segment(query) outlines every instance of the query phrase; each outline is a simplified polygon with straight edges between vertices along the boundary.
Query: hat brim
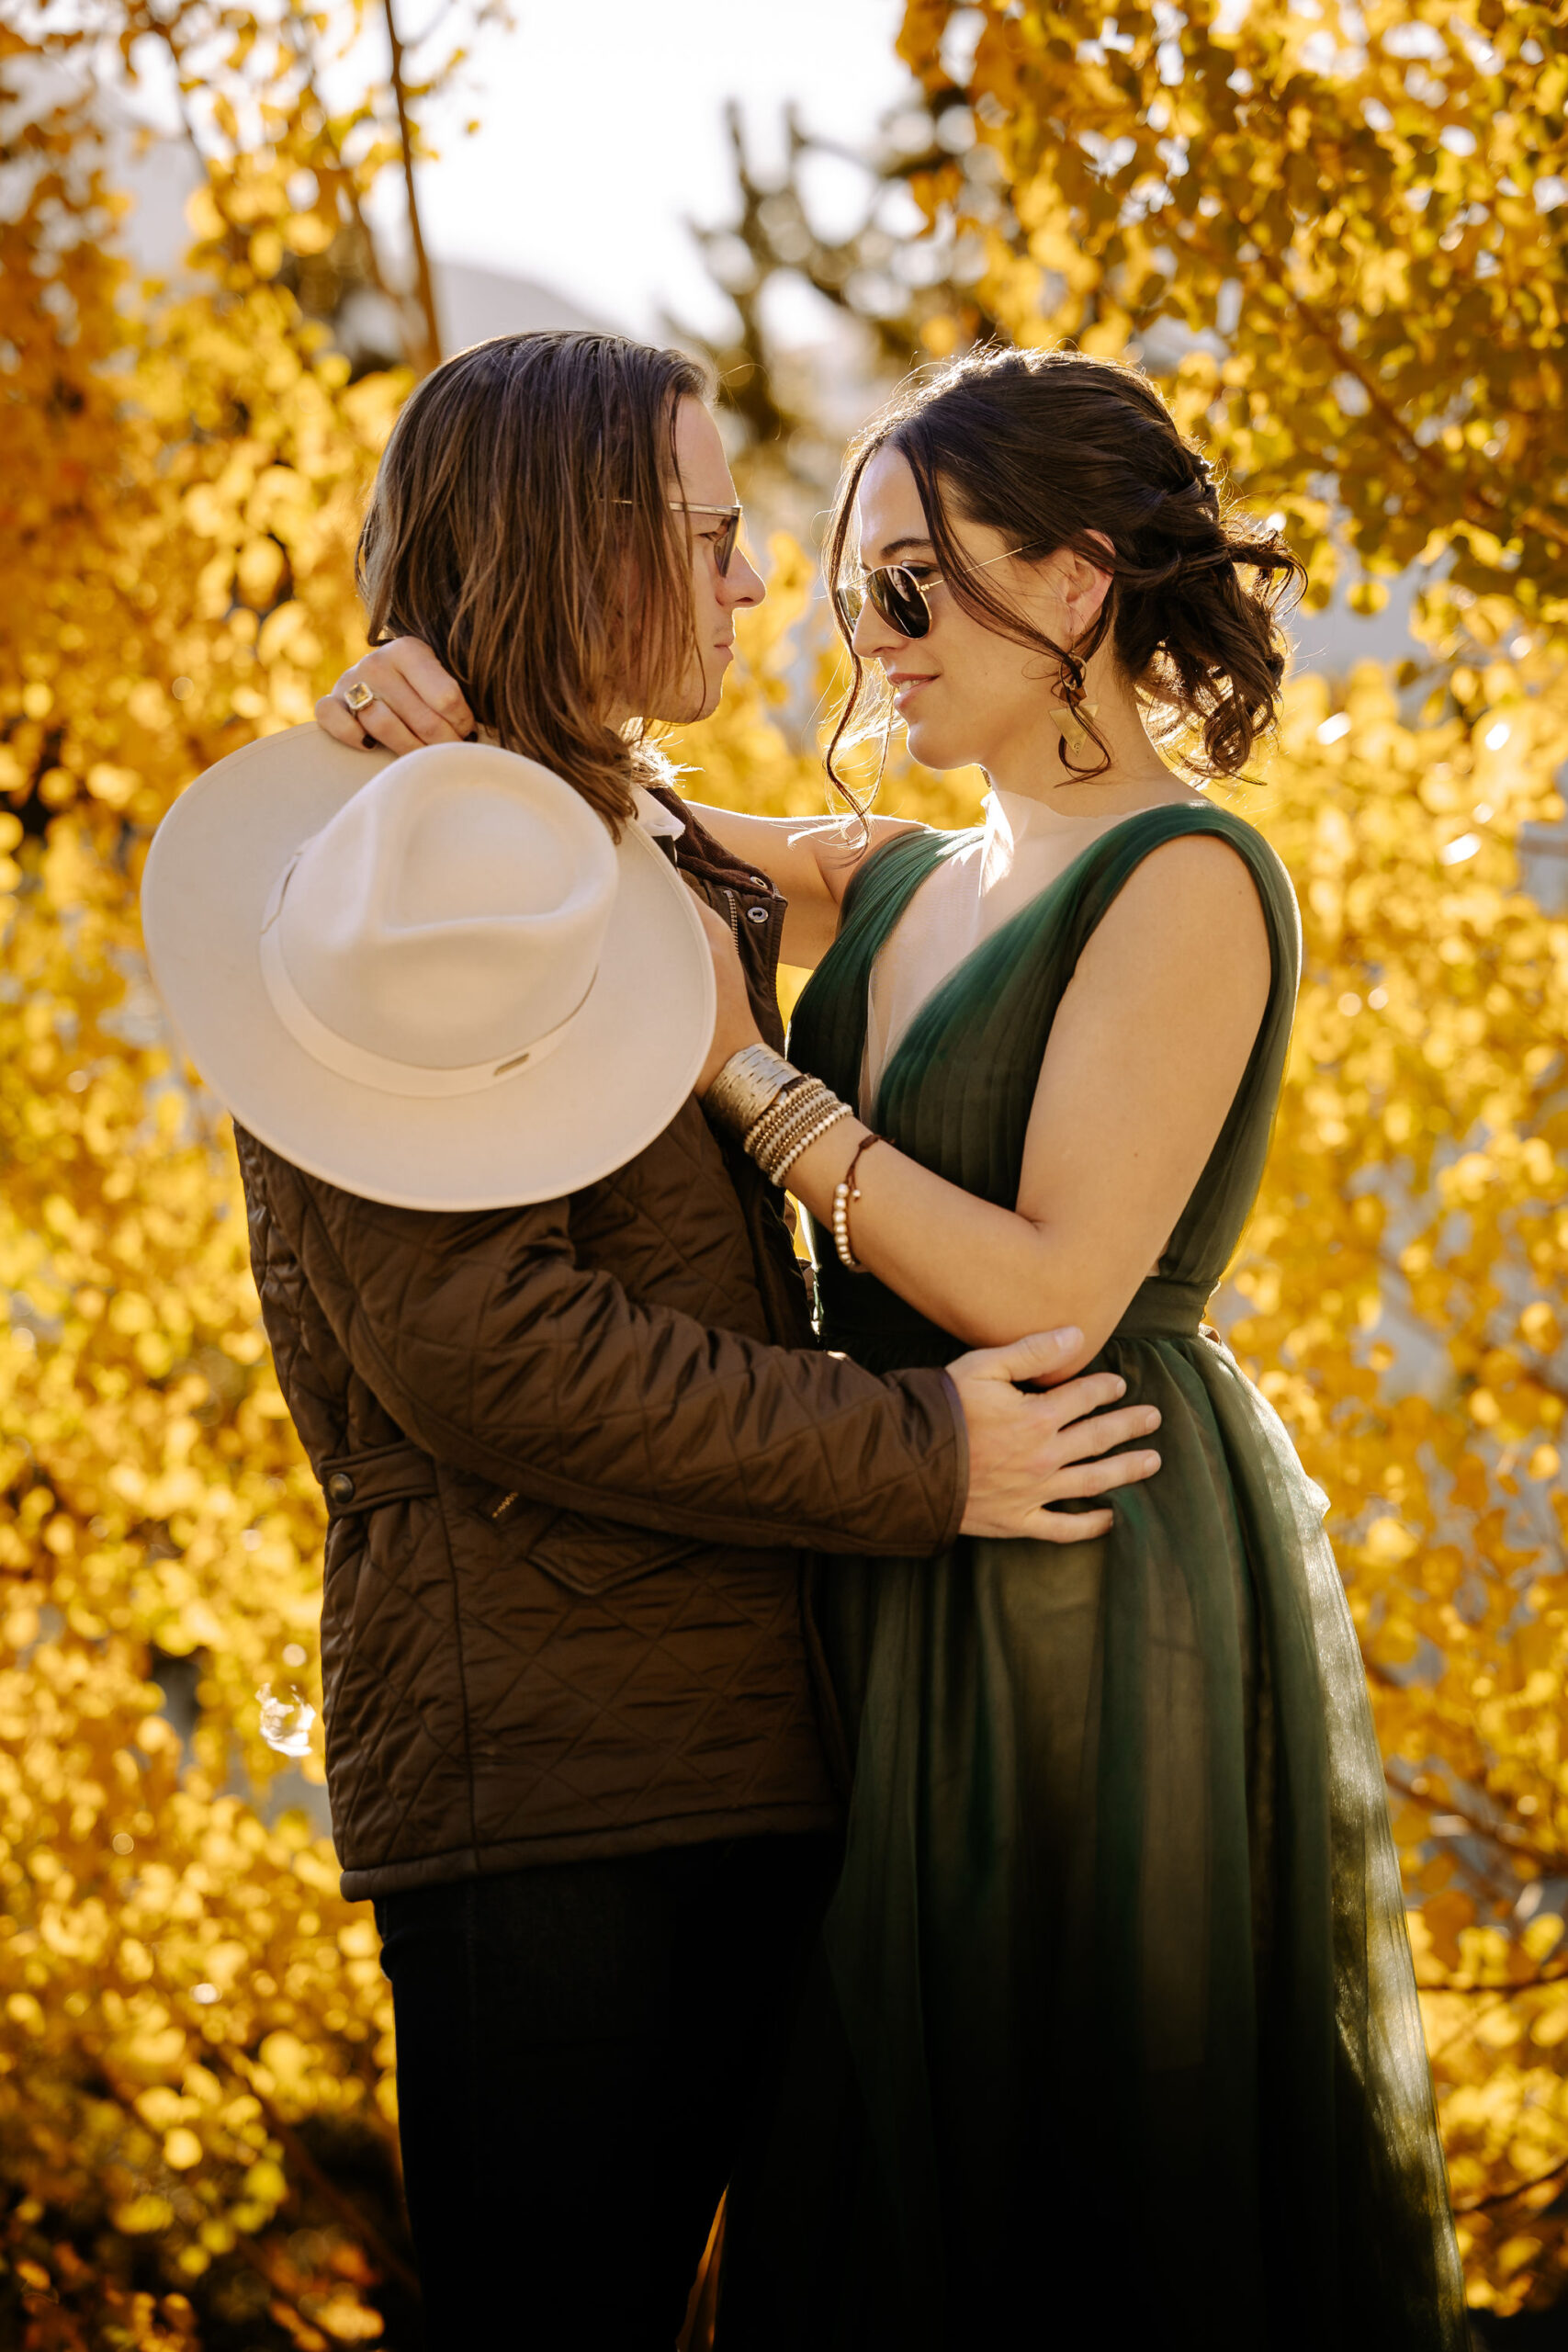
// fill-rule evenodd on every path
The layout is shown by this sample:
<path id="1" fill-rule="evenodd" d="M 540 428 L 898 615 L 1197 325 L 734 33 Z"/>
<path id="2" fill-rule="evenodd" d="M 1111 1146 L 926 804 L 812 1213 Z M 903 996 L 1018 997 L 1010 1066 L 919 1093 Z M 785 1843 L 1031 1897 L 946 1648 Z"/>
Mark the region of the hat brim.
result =
<path id="1" fill-rule="evenodd" d="M 484 1210 L 562 1197 L 601 1180 L 637 1156 L 671 1123 L 694 1086 L 712 1040 L 716 997 L 709 949 L 691 893 L 640 826 L 629 822 L 617 847 L 618 889 L 593 988 L 562 1043 L 542 1061 L 474 1094 L 426 1099 L 391 1094 L 338 1075 L 313 1059 L 277 1018 L 264 981 L 258 944 L 270 891 L 291 855 L 392 757 L 347 750 L 311 724 L 257 741 L 208 770 L 173 804 L 150 849 L 141 890 L 143 933 L 152 977 L 192 1063 L 237 1121 L 294 1164 L 355 1194 L 397 1206 L 436 1211 Z"/>

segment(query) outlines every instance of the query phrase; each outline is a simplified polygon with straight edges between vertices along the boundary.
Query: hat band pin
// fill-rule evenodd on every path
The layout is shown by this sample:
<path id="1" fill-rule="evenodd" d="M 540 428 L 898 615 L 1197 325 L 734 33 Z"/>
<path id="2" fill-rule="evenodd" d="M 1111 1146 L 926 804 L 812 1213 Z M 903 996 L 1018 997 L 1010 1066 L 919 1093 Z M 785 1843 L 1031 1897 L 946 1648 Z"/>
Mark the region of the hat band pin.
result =
<path id="1" fill-rule="evenodd" d="M 514 1055 L 446 1069 L 400 1061 L 354 1043 L 324 1024 L 298 992 L 284 963 L 277 922 L 289 883 L 306 843 L 302 843 L 274 886 L 264 919 L 260 941 L 260 963 L 268 999 L 286 1029 L 312 1058 L 339 1076 L 383 1091 L 412 1098 L 457 1097 L 479 1092 L 544 1059 L 558 1046 L 581 1014 L 592 991 L 596 972 L 578 1003 L 561 1022 Z"/>

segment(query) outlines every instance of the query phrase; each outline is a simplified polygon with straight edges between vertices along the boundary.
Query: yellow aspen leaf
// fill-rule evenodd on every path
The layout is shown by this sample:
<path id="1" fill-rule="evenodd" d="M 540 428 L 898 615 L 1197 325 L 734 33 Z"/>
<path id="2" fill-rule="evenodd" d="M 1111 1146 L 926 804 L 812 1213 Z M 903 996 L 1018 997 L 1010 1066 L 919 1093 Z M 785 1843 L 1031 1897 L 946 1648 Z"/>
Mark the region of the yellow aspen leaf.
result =
<path id="1" fill-rule="evenodd" d="M 168 2199 L 158 2194 L 145 2192 L 115 2207 L 111 2217 L 115 2227 L 128 2236 L 149 2235 L 165 2231 L 174 2221 L 174 2210 Z"/>
<path id="2" fill-rule="evenodd" d="M 1385 1515 L 1373 1521 L 1368 1532 L 1362 1547 L 1368 1559 L 1377 1566 L 1394 1566 L 1409 1558 L 1418 1547 L 1416 1538 L 1399 1521 Z"/>

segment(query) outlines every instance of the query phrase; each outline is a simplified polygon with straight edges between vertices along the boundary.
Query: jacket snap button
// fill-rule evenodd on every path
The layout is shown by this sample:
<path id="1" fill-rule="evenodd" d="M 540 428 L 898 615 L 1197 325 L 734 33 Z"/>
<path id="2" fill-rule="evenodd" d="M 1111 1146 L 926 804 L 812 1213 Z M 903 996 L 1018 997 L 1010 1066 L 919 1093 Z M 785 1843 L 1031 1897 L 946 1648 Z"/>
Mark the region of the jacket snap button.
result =
<path id="1" fill-rule="evenodd" d="M 766 923 L 769 919 L 769 911 L 766 907 L 760 905 L 753 905 L 747 910 L 748 919 L 755 923 Z"/>
<path id="2" fill-rule="evenodd" d="M 340 1506 L 345 1505 L 353 1500 L 355 1491 L 354 1478 L 345 1472 L 341 1471 L 332 1474 L 327 1482 L 325 1492 L 330 1501 Z"/>

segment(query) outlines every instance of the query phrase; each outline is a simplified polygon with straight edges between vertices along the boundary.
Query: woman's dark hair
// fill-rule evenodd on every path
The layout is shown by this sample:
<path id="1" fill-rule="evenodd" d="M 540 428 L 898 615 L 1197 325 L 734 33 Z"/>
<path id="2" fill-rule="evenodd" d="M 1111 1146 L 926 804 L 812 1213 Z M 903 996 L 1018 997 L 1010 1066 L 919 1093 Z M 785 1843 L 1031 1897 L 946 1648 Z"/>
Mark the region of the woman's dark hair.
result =
<path id="1" fill-rule="evenodd" d="M 1183 765 L 1206 777 L 1238 775 L 1276 712 L 1289 650 L 1275 616 L 1287 590 L 1304 584 L 1305 570 L 1280 536 L 1224 505 L 1203 456 L 1183 437 L 1153 384 L 1131 366 L 1071 351 L 983 348 L 904 385 L 852 447 L 829 534 L 829 579 L 836 590 L 852 560 L 849 545 L 860 481 L 872 456 L 891 447 L 907 459 L 919 490 L 941 575 L 967 610 L 999 634 L 1049 656 L 1060 673 L 1060 695 L 1100 751 L 1099 765 L 1074 768 L 1063 741 L 1062 763 L 1081 779 L 1105 773 L 1106 747 L 1083 708 L 1085 664 L 1109 636 L 1118 665 L 1155 707 L 1155 733 L 1179 741 Z M 990 575 L 968 563 L 951 529 L 949 514 L 999 530 L 1034 560 L 1066 547 L 1112 577 L 1096 624 L 1075 647 L 1058 646 L 1011 609 Z M 852 800 L 832 763 L 842 741 L 857 737 L 875 701 L 852 645 L 852 686 L 829 752 L 829 774 Z"/>
<path id="2" fill-rule="evenodd" d="M 458 684 L 479 725 L 570 780 L 617 833 L 633 810 L 632 784 L 664 772 L 638 729 L 614 724 L 615 705 L 630 692 L 651 695 L 680 678 L 696 654 L 687 535 L 669 499 L 677 478 L 674 436 L 679 401 L 707 396 L 704 373 L 686 355 L 599 333 L 546 332 L 497 336 L 450 359 L 419 384 L 401 412 L 383 456 L 359 544 L 357 571 L 373 644 L 404 633 L 423 639 Z"/>

